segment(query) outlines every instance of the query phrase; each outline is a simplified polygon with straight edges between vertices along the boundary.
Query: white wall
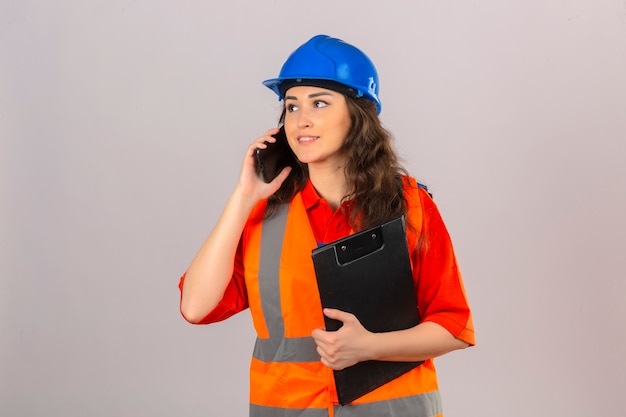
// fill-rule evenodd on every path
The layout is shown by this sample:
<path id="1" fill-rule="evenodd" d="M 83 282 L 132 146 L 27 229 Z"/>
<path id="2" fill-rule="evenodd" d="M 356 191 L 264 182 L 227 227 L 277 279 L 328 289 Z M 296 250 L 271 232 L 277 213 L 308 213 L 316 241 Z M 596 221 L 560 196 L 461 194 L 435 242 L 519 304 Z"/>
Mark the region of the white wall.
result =
<path id="1" fill-rule="evenodd" d="M 188 326 L 178 314 L 178 278 L 216 220 L 236 180 L 245 147 L 277 120 L 280 103 L 260 82 L 276 75 L 287 54 L 312 35 L 325 32 L 360 46 L 376 62 L 381 76 L 382 118 L 392 133 L 411 173 L 429 185 L 452 233 L 474 314 L 478 346 L 437 359 L 446 416 L 561 416 L 622 415 L 626 410 L 626 328 L 624 238 L 626 234 L 626 2 L 622 0 L 482 1 L 229 1 L 40 1 L 0 0 L 0 416 L 239 416 L 247 414 L 247 371 L 253 338 L 248 312 L 215 326 Z"/>

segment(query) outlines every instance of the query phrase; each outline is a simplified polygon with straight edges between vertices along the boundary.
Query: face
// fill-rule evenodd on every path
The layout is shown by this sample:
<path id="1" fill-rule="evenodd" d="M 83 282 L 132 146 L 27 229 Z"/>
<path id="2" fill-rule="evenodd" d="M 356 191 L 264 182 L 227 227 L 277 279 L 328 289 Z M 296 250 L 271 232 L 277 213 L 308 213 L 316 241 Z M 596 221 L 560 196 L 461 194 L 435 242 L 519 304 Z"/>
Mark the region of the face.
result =
<path id="1" fill-rule="evenodd" d="M 295 86 L 286 91 L 284 100 L 285 106 L 285 115 L 284 124 L 289 144 L 300 161 L 309 165 L 309 169 L 325 166 L 333 168 L 343 167 L 344 156 L 342 148 L 351 126 L 351 121 L 345 96 L 335 91 L 316 87 L 304 86 Z"/>

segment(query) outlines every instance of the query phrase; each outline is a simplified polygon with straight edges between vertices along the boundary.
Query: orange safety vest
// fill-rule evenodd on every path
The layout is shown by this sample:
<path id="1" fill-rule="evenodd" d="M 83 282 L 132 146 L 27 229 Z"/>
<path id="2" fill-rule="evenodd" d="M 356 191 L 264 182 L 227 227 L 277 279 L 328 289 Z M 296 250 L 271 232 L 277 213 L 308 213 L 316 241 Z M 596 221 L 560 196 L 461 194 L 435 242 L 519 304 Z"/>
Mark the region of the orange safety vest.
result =
<path id="1" fill-rule="evenodd" d="M 250 223 L 246 229 L 248 244 L 244 254 L 244 269 L 250 309 L 257 336 L 250 368 L 250 417 L 297 416 L 307 417 L 408 416 L 434 417 L 442 414 L 435 369 L 432 360 L 428 360 L 420 366 L 345 406 L 338 405 L 332 370 L 322 364 L 311 335 L 312 329 L 325 327 L 310 250 L 317 246 L 300 193 L 288 204 L 278 209 L 271 217 Z M 417 188 L 407 184 L 405 188 L 409 211 L 408 216 L 414 227 L 420 228 L 422 215 Z M 414 249 L 420 232 L 408 228 L 409 249 Z"/>

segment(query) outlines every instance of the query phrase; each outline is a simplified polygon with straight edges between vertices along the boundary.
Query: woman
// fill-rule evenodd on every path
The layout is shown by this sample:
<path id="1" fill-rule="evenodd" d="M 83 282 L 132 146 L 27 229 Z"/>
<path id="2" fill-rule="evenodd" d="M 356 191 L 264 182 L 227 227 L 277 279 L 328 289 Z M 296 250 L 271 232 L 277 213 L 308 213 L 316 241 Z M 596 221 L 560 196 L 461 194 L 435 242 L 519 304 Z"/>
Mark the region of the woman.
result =
<path id="1" fill-rule="evenodd" d="M 433 201 L 399 165 L 388 134 L 381 126 L 377 71 L 364 52 L 336 38 L 318 34 L 293 52 L 284 64 L 279 77 L 263 82 L 285 102 L 281 119 L 289 145 L 300 162 L 284 169 L 270 184 L 260 179 L 255 170 L 255 150 L 273 144 L 278 129 L 270 129 L 247 148 L 238 183 L 218 221 L 181 280 L 181 313 L 190 323 L 205 324 L 222 320 L 250 307 L 257 336 L 251 365 L 250 416 L 437 416 L 442 414 L 433 357 L 474 344 L 473 324 L 449 236 Z M 421 323 L 411 329 L 374 334 L 365 329 L 354 315 L 343 311 L 321 308 L 311 256 L 311 249 L 403 214 L 407 220 L 407 235 Z M 420 366 L 345 406 L 338 405 L 332 372 L 366 360 L 405 361 L 426 361 Z M 324 331 L 324 316 L 344 322 L 336 332 Z"/>

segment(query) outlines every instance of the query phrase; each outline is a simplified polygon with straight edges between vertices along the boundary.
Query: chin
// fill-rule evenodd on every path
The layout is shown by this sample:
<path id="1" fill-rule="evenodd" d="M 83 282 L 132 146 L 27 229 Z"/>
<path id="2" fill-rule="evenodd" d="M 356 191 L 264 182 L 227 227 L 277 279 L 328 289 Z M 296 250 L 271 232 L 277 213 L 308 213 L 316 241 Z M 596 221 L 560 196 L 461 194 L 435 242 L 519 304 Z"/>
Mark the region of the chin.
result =
<path id="1" fill-rule="evenodd" d="M 313 157 L 314 156 L 308 155 L 296 154 L 296 158 L 302 163 L 307 164 L 316 161 L 317 158 Z"/>

